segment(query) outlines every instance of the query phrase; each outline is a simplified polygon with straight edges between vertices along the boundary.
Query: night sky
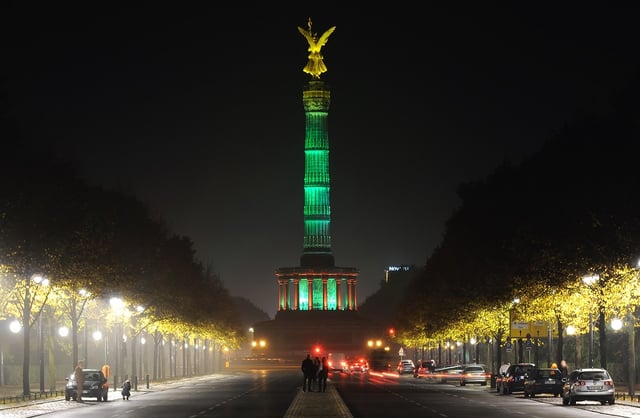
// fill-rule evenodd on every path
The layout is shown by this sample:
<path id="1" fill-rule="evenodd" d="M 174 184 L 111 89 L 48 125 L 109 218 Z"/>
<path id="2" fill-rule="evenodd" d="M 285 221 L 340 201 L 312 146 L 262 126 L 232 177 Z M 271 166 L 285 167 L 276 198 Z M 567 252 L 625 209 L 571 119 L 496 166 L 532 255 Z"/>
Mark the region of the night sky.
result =
<path id="1" fill-rule="evenodd" d="M 83 7 L 2 6 L 2 14 L 11 30 L 4 32 L 1 89 L 8 99 L 9 115 L 17 121 L 21 135 L 35 146 L 52 146 L 65 157 L 79 161 L 88 181 L 132 191 L 176 233 L 192 238 L 203 265 L 213 267 L 233 296 L 244 296 L 273 317 L 277 304 L 276 268 L 298 266 L 303 249 L 303 186 L 305 121 L 301 90 L 310 77 L 301 70 L 307 62 L 307 40 L 296 30 L 311 18 L 318 36 L 331 26 L 337 27 L 322 51 L 328 71 L 320 77 L 331 86 L 332 99 L 329 120 L 333 252 L 338 266 L 361 269 L 358 288 L 360 304 L 379 287 L 387 265 L 424 265 L 445 231 L 445 223 L 459 203 L 456 190 L 460 183 L 483 179 L 503 161 L 517 162 L 534 152 L 556 132 L 585 115 L 609 112 L 612 94 L 625 88 L 638 71 L 638 8 L 606 9 L 603 2 L 596 7 L 520 2 L 509 7 L 470 7 L 465 2 L 438 8 L 422 4 L 418 10 L 387 3 L 385 8 L 335 9 L 320 2 L 297 8 L 232 10 L 213 6 L 196 7 L 185 2 L 159 7 L 157 2 L 135 8 L 90 2 Z"/>

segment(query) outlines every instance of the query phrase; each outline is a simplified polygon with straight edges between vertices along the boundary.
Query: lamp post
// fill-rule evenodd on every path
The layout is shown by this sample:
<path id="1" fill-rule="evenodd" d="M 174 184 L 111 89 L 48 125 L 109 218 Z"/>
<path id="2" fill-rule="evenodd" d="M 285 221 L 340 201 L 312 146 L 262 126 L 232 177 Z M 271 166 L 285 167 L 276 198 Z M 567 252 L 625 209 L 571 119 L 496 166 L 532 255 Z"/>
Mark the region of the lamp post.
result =
<path id="1" fill-rule="evenodd" d="M 251 334 L 250 343 L 250 351 L 249 355 L 253 357 L 254 353 L 253 353 L 255 346 L 255 331 L 253 327 L 250 327 L 249 330 L 250 336 Z"/>
<path id="2" fill-rule="evenodd" d="M 578 338 L 576 334 L 576 330 L 574 326 L 569 324 L 566 328 L 566 334 L 570 336 L 574 336 L 575 334 L 574 343 L 574 362 L 575 368 L 578 368 L 578 349 L 577 342 Z"/>
<path id="3" fill-rule="evenodd" d="M 115 349 L 115 362 L 114 387 L 114 391 L 116 387 L 118 387 L 120 368 L 120 339 L 118 335 L 119 333 L 119 321 L 117 321 L 117 317 L 123 313 L 124 305 L 124 301 L 120 298 L 116 297 L 112 297 L 109 302 L 114 314 L 114 316 L 116 319 L 114 326 L 114 333 L 115 341 L 114 339 Z"/>
<path id="4" fill-rule="evenodd" d="M 514 348 L 513 346 L 512 348 L 513 341 L 512 337 L 513 323 L 513 310 L 515 306 L 516 305 L 520 302 L 520 298 L 517 298 L 517 297 L 512 300 L 511 305 L 509 309 L 509 329 L 508 336 L 509 334 L 507 347 L 512 350 L 513 350 L 514 354 L 514 362 L 516 362 L 517 361 L 516 356 L 516 352 Z"/>
<path id="5" fill-rule="evenodd" d="M 589 356 L 588 363 L 589 367 L 593 367 L 594 361 L 594 333 L 593 318 L 593 314 L 591 310 L 589 313 Z M 583 282 L 591 289 L 592 284 L 596 283 L 599 279 L 599 275 L 588 275 L 583 277 Z"/>
<path id="6" fill-rule="evenodd" d="M 4 348 L 3 345 L 0 349 L 0 386 L 3 386 L 5 384 L 4 371 Z M 13 320 L 9 325 L 9 329 L 13 334 L 17 334 L 22 328 L 18 320 Z M 2 344 L 0 341 L 0 347 Z"/>
<path id="7" fill-rule="evenodd" d="M 102 364 L 108 364 L 107 347 L 108 335 L 105 334 L 104 337 L 100 330 L 97 330 L 93 332 L 92 336 L 94 341 L 98 342 L 104 339 L 103 346 L 104 344 L 104 363 Z"/>
<path id="8" fill-rule="evenodd" d="M 39 387 L 40 393 L 44 393 L 45 368 L 44 351 L 44 340 L 43 331 L 42 316 L 43 310 L 40 310 L 38 317 L 38 326 L 39 348 Z"/>

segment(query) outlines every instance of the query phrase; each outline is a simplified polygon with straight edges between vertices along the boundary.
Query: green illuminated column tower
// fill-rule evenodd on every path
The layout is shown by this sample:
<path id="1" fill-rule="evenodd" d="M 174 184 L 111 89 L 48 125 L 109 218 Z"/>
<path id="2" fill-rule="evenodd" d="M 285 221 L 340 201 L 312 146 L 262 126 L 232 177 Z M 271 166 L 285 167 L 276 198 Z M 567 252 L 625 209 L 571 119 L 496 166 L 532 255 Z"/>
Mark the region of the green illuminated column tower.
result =
<path id="1" fill-rule="evenodd" d="M 330 193 L 329 154 L 328 125 L 328 114 L 330 102 L 330 92 L 324 82 L 317 80 L 311 80 L 303 92 L 303 101 L 306 118 L 304 190 L 304 252 L 301 258 L 301 267 L 334 267 L 334 260 L 331 249 L 330 223 L 331 219 Z"/>
<path id="2" fill-rule="evenodd" d="M 330 92 L 328 84 L 320 80 L 320 75 L 327 71 L 320 50 L 336 27 L 330 28 L 319 37 L 311 29 L 311 20 L 308 21 L 308 29 L 298 28 L 308 41 L 309 60 L 303 70 L 311 76 L 302 93 L 306 121 L 304 154 L 305 158 L 304 183 L 304 238 L 303 253 L 298 267 L 280 268 L 276 271 L 278 286 L 278 312 L 297 311 L 357 311 L 356 285 L 359 273 L 357 269 L 348 267 L 336 267 L 332 249 L 330 230 L 331 218 L 328 121 L 328 115 L 330 104 Z"/>

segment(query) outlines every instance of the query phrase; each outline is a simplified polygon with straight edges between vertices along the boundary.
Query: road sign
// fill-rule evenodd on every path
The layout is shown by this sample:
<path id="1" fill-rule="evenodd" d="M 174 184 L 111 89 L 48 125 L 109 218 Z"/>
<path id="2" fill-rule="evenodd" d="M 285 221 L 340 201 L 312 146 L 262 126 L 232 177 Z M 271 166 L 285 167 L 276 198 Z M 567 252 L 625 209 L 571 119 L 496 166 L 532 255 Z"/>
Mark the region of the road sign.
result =
<path id="1" fill-rule="evenodd" d="M 404 355 L 404 351 L 402 347 L 401 347 L 398 352 L 398 355 L 401 357 L 405 356 Z"/>
<path id="2" fill-rule="evenodd" d="M 509 341 L 508 341 L 505 346 L 506 353 L 507 352 L 511 352 L 512 348 L 512 343 Z"/>
<path id="3" fill-rule="evenodd" d="M 516 338 L 520 338 L 525 337 L 529 332 L 530 334 L 529 327 L 529 322 L 521 321 L 513 321 L 511 325 L 511 336 Z"/>
<path id="4" fill-rule="evenodd" d="M 548 325 L 546 322 L 542 321 L 536 321 L 531 324 L 531 335 L 538 338 L 547 337 L 548 335 Z"/>

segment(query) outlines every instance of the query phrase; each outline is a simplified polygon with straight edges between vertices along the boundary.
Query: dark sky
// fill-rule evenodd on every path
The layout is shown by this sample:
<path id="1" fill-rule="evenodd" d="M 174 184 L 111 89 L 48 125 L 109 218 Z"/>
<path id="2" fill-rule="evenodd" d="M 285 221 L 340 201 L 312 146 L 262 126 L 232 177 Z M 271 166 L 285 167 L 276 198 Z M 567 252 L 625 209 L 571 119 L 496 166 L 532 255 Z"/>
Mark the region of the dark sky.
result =
<path id="1" fill-rule="evenodd" d="M 183 3 L 129 7 L 91 3 L 79 8 L 1 7 L 8 29 L 3 36 L 2 90 L 8 95 L 10 114 L 18 121 L 24 140 L 52 145 L 62 154 L 79 160 L 89 179 L 107 186 L 123 185 L 139 197 L 177 233 L 193 239 L 200 260 L 219 274 L 232 295 L 244 296 L 273 317 L 277 304 L 276 268 L 299 266 L 303 235 L 304 112 L 301 99 L 303 86 L 310 77 L 301 71 L 307 61 L 307 42 L 297 29 L 312 18 L 314 33 L 338 26 L 322 51 L 328 72 L 321 76 L 332 88 L 329 122 L 333 253 L 338 266 L 360 268 L 359 304 L 378 289 L 387 265 L 424 264 L 443 236 L 445 222 L 459 203 L 455 190 L 461 182 L 483 179 L 504 160 L 515 162 L 539 149 L 547 138 L 585 113 L 606 113 L 612 93 L 624 87 L 638 70 L 638 8 L 574 7 L 522 2 L 508 6 L 471 8 L 464 2 L 436 8 L 423 3 L 418 10 L 386 3 L 384 8 L 351 9 L 307 2 L 302 7 L 229 9 Z"/>

